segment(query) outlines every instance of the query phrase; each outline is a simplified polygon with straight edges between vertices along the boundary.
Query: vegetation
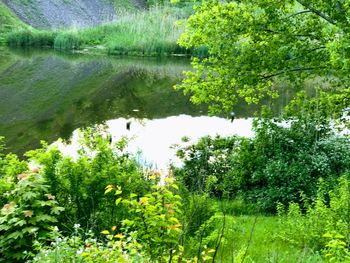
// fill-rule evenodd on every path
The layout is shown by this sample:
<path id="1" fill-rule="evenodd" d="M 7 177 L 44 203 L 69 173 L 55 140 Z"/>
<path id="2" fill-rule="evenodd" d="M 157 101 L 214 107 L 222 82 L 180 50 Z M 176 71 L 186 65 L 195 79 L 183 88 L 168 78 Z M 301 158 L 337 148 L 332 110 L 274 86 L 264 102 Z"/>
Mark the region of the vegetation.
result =
<path id="1" fill-rule="evenodd" d="M 257 203 L 259 211 L 274 212 L 278 203 L 286 205 L 291 202 L 302 203 L 302 197 L 316 198 L 318 179 L 323 178 L 329 188 L 333 187 L 337 178 L 350 170 L 350 161 L 348 155 L 350 144 L 348 138 L 337 136 L 329 130 L 321 130 L 310 120 L 291 121 L 288 127 L 283 127 L 281 123 L 268 119 L 255 120 L 254 126 L 255 138 L 241 138 L 237 137 L 227 138 L 214 138 L 208 137 L 202 138 L 196 145 L 192 145 L 178 149 L 178 156 L 184 160 L 184 167 L 175 171 L 175 175 L 186 185 L 187 189 L 200 193 L 209 193 L 211 197 L 222 198 L 242 198 L 248 203 Z"/>
<path id="2" fill-rule="evenodd" d="M 1 44 L 5 41 L 4 34 L 5 34 L 14 30 L 23 29 L 28 27 L 16 16 L 1 2 L 0 3 L 0 44 Z"/>
<path id="3" fill-rule="evenodd" d="M 7 35 L 6 40 L 8 45 L 12 47 L 53 47 L 59 50 L 75 50 L 88 48 L 89 51 L 100 52 L 105 52 L 111 54 L 145 55 L 146 56 L 161 55 L 184 54 L 192 52 L 180 47 L 176 42 L 183 30 L 184 26 L 176 22 L 180 18 L 184 18 L 188 16 L 191 9 L 164 6 L 162 7 L 153 7 L 146 11 L 133 12 L 119 15 L 116 22 L 106 24 L 90 28 L 55 31 L 40 31 L 35 29 L 14 31 Z M 198 54 L 206 51 L 198 50 Z"/>
<path id="4" fill-rule="evenodd" d="M 231 110 L 239 97 L 249 102 L 257 102 L 267 96 L 274 98 L 277 94 L 276 85 L 283 83 L 303 87 L 306 81 L 314 85 L 313 96 L 308 96 L 306 92 L 299 93 L 278 118 L 273 118 L 265 108 L 254 122 L 255 137 L 203 138 L 195 145 L 179 146 L 177 155 L 185 161 L 183 167 L 176 168 L 167 177 L 138 163 L 136 159 L 124 150 L 128 141 L 112 142 L 105 130 L 95 126 L 81 131 L 80 147 L 75 157 L 65 155 L 56 148 L 43 143 L 42 148 L 27 152 L 23 161 L 13 154 L 3 154 L 4 146 L 0 145 L 0 262 L 248 262 L 350 262 L 350 256 L 350 143 L 349 138 L 337 132 L 348 125 L 349 94 L 348 83 L 348 16 L 350 5 L 345 1 L 284 1 L 243 1 L 236 2 L 203 2 L 186 24 L 187 30 L 180 40 L 183 50 L 174 43 L 181 30 L 173 28 L 173 22 L 184 15 L 167 7 L 152 8 L 146 13 L 136 13 L 120 19 L 117 23 L 76 31 L 45 32 L 36 30 L 17 31 L 7 34 L 8 45 L 17 46 L 51 46 L 62 50 L 79 49 L 95 46 L 111 53 L 151 55 L 185 53 L 193 49 L 209 51 L 205 59 L 193 58 L 194 72 L 188 72 L 186 80 L 179 87 L 193 94 L 193 102 L 208 102 L 214 110 Z"/>
<path id="5" fill-rule="evenodd" d="M 243 98 L 250 103 L 256 103 L 266 96 L 276 97 L 278 93 L 275 87 L 276 82 L 291 83 L 295 86 L 303 86 L 306 80 L 318 78 L 329 87 L 326 92 L 339 94 L 348 91 L 347 83 L 349 78 L 348 47 L 349 37 L 348 30 L 349 26 L 348 15 L 350 11 L 350 5 L 345 1 L 333 1 L 317 0 L 313 1 L 293 0 L 283 2 L 275 0 L 262 0 L 252 1 L 245 0 L 241 1 L 208 1 L 203 3 L 189 19 L 185 31 L 178 42 L 185 48 L 207 46 L 209 56 L 201 60 L 193 58 L 192 63 L 194 70 L 186 73 L 187 79 L 178 87 L 192 95 L 192 101 L 196 103 L 202 102 L 211 104 L 212 110 L 217 111 L 221 109 L 231 111 L 239 98 Z"/>
<path id="6" fill-rule="evenodd" d="M 310 203 L 309 199 L 304 199 L 304 204 L 306 207 L 306 211 L 304 215 L 299 205 L 291 202 L 285 215 L 283 206 L 279 205 L 279 213 L 283 222 L 286 227 L 284 231 L 280 234 L 285 241 L 296 244 L 308 244 L 312 247 L 321 248 L 325 258 L 332 262 L 346 262 L 350 260 L 350 255 L 349 246 L 350 242 L 349 229 L 349 204 L 350 196 L 349 179 L 349 175 L 339 178 L 337 187 L 331 191 L 327 191 L 327 184 L 322 180 L 320 180 L 316 199 Z"/>
<path id="7" fill-rule="evenodd" d="M 205 138 L 196 145 L 179 151 L 187 156 L 184 167 L 177 170 L 174 178 L 168 178 L 163 186 L 159 184 L 160 173 L 146 170 L 138 165 L 133 157 L 123 152 L 126 140 L 110 145 L 99 128 L 90 128 L 82 132 L 81 148 L 75 158 L 64 156 L 57 149 L 44 145 L 42 149 L 31 151 L 26 154 L 28 161 L 20 161 L 15 155 L 1 155 L 1 173 L 0 188 L 2 192 L 0 226 L 1 239 L 0 246 L 0 256 L 8 261 L 32 260 L 32 262 L 96 262 L 122 260 L 129 262 L 149 260 L 155 262 L 186 260 L 229 262 L 233 260 L 260 262 L 279 259 L 283 262 L 317 262 L 334 258 L 341 261 L 348 257 L 349 195 L 349 177 L 339 175 L 347 171 L 348 140 L 324 136 L 314 143 L 314 162 L 308 163 L 308 145 L 300 146 L 306 134 L 297 133 L 299 126 L 284 128 L 265 120 L 257 123 L 257 137 L 252 139 L 232 138 Z M 281 151 L 293 139 L 297 147 L 288 149 L 288 155 L 284 157 Z M 284 171 L 272 168 L 294 159 Z M 265 138 L 274 135 L 275 151 L 272 143 Z M 270 213 L 278 210 L 278 217 Z M 256 180 L 265 180 L 264 186 Z M 265 149 L 268 155 L 258 149 Z M 306 185 L 302 179 L 309 180 Z M 281 188 L 285 195 L 280 195 Z M 38 168 L 27 168 L 34 165 Z"/>

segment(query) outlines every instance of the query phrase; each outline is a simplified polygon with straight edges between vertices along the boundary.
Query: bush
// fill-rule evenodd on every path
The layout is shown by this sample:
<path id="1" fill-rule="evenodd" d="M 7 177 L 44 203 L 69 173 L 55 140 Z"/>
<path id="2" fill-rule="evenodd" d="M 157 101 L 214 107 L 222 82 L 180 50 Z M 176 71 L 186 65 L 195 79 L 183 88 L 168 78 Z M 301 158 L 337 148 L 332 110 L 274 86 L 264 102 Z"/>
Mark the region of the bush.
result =
<path id="1" fill-rule="evenodd" d="M 315 122 L 302 120 L 290 122 L 290 127 L 283 127 L 280 123 L 276 123 L 270 120 L 260 120 L 255 125 L 256 137 L 242 145 L 236 158 L 233 159 L 232 168 L 230 175 L 237 180 L 240 189 L 239 193 L 249 202 L 258 202 L 262 208 L 268 211 L 275 211 L 276 204 L 279 202 L 286 205 L 290 202 L 300 202 L 302 192 L 303 195 L 311 198 L 316 196 L 318 179 L 323 177 L 329 190 L 336 184 L 336 178 L 350 169 L 350 157 L 348 153 L 350 150 L 350 143 L 347 138 L 334 135 L 330 130 L 320 130 Z"/>
<path id="2" fill-rule="evenodd" d="M 334 186 L 338 177 L 350 169 L 350 142 L 348 138 L 335 135 L 327 126 L 320 127 L 316 121 L 306 120 L 293 120 L 288 124 L 268 119 L 258 119 L 254 123 L 255 137 L 250 139 L 233 137 L 229 138 L 215 138 L 205 137 L 196 144 L 178 149 L 178 156 L 184 160 L 184 167 L 175 171 L 175 176 L 191 191 L 209 194 L 213 197 L 242 198 L 248 203 L 257 203 L 262 210 L 269 212 L 274 212 L 278 202 L 286 205 L 290 202 L 300 202 L 302 193 L 308 197 L 316 197 L 318 179 L 323 177 L 330 189 Z"/>
<path id="3" fill-rule="evenodd" d="M 279 205 L 279 214 L 281 218 L 281 224 L 285 230 L 278 234 L 283 240 L 299 246 L 307 246 L 315 248 L 319 250 L 323 250 L 324 256 L 331 261 L 340 262 L 348 262 L 350 259 L 350 249 L 349 251 L 350 241 L 349 227 L 350 211 L 349 203 L 350 197 L 350 176 L 342 176 L 338 181 L 337 187 L 333 190 L 329 192 L 325 189 L 325 184 L 321 179 L 317 193 L 317 198 L 310 203 L 308 200 L 304 200 L 305 213 L 303 213 L 303 208 L 299 205 L 295 203 L 290 203 L 286 215 L 283 205 Z"/>
<path id="4" fill-rule="evenodd" d="M 8 193 L 13 190 L 16 184 L 17 180 L 17 175 L 21 174 L 27 170 L 28 170 L 28 164 L 24 161 L 19 160 L 17 156 L 13 154 L 8 154 L 6 155 L 2 152 L 5 150 L 5 146 L 3 143 L 3 137 L 0 137 L 0 207 L 3 207 L 5 204 L 10 202 Z"/>
<path id="5" fill-rule="evenodd" d="M 141 197 L 136 194 L 130 194 L 130 198 L 123 198 L 119 196 L 122 194 L 122 188 L 117 187 L 116 192 L 117 197 L 116 204 L 120 203 L 128 208 L 130 213 L 129 217 L 123 221 L 123 226 L 124 232 L 141 244 L 143 252 L 149 257 L 151 262 L 160 262 L 165 258 L 173 259 L 175 253 L 179 253 L 179 239 L 182 232 L 182 226 L 180 222 L 180 216 L 182 212 L 182 198 L 175 192 L 179 189 L 172 179 L 167 178 L 164 186 L 156 184 L 152 185 L 152 191 Z M 106 193 L 112 190 L 112 186 L 108 186 Z M 159 178 L 154 178 L 157 184 Z"/>
<path id="6" fill-rule="evenodd" d="M 119 187 L 110 185 L 106 187 L 105 193 L 109 195 L 113 192 L 116 199 L 115 204 L 118 207 L 125 206 L 130 209 L 130 213 L 127 219 L 123 220 L 122 228 L 115 226 L 101 232 L 106 236 L 106 240 L 102 241 L 95 238 L 92 232 L 80 234 L 83 229 L 76 227 L 73 236 L 69 238 L 63 237 L 55 228 L 54 233 L 54 241 L 51 246 L 42 247 L 39 254 L 34 258 L 33 262 L 122 262 L 197 262 L 196 258 L 186 259 L 183 254 L 183 249 L 179 243 L 182 232 L 182 226 L 180 223 L 180 216 L 182 213 L 182 206 L 181 197 L 176 194 L 178 187 L 170 178 L 164 185 L 160 187 L 158 179 L 152 175 L 150 179 L 154 183 L 151 190 L 143 196 L 139 196 L 135 194 L 131 194 L 127 197 L 122 197 L 123 190 Z M 208 251 L 204 251 L 201 257 L 205 263 L 212 259 Z"/>
<path id="7" fill-rule="evenodd" d="M 237 137 L 223 138 L 219 137 L 213 138 L 209 136 L 201 138 L 195 145 L 186 146 L 178 149 L 177 154 L 178 157 L 183 160 L 184 164 L 183 168 L 174 168 L 174 174 L 177 179 L 185 185 L 188 190 L 192 192 L 196 192 L 201 194 L 206 193 L 213 197 L 230 197 L 234 193 L 229 188 L 227 175 L 232 168 L 230 165 L 229 159 L 239 145 L 242 139 Z M 186 138 L 183 139 L 186 143 Z"/>
<path id="8" fill-rule="evenodd" d="M 13 262 L 21 261 L 26 258 L 30 258 L 35 253 L 33 245 L 36 242 L 47 242 L 50 234 L 50 227 L 57 222 L 57 217 L 63 208 L 59 207 L 54 195 L 49 191 L 49 187 L 41 174 L 33 172 L 29 172 L 18 175 L 18 180 L 13 189 L 9 192 L 4 193 L 8 199 L 8 203 L 3 206 L 0 213 L 0 256 L 6 260 L 10 260 Z"/>
<path id="9" fill-rule="evenodd" d="M 127 142 L 124 140 L 111 145 L 109 141 L 101 135 L 101 131 L 95 128 L 85 129 L 82 135 L 81 148 L 76 158 L 64 156 L 58 149 L 51 148 L 46 145 L 41 149 L 27 153 L 30 161 L 35 163 L 42 168 L 44 178 L 46 179 L 50 187 L 50 190 L 60 204 L 65 207 L 65 211 L 60 216 L 58 226 L 62 231 L 71 233 L 74 229 L 74 224 L 80 224 L 82 228 L 86 230 L 91 229 L 96 233 L 112 225 L 120 225 L 121 220 L 125 218 L 128 213 L 127 209 L 116 209 L 113 203 L 113 197 L 104 195 L 104 190 L 106 186 L 111 184 L 123 187 L 123 196 L 127 196 L 131 193 L 136 193 L 141 195 L 148 191 L 150 184 L 146 177 L 134 158 L 130 157 L 124 150 Z"/>

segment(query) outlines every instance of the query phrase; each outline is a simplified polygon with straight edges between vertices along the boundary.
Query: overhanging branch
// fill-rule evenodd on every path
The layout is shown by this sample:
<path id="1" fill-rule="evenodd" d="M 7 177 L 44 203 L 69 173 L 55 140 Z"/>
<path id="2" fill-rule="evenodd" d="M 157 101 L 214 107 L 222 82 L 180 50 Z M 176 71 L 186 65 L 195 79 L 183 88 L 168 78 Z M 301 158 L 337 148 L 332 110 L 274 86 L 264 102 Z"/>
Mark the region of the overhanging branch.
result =
<path id="1" fill-rule="evenodd" d="M 278 72 L 274 74 L 266 75 L 261 76 L 261 79 L 269 79 L 277 76 L 282 75 L 286 73 L 295 72 L 299 72 L 310 71 L 320 69 L 324 69 L 324 67 L 309 67 L 307 68 L 301 68 L 291 69 L 283 71 Z"/>
<path id="2" fill-rule="evenodd" d="M 305 2 L 307 1 L 301 0 L 297 0 L 297 2 L 301 4 L 301 5 L 305 7 L 315 14 L 319 16 L 328 22 L 334 25 L 336 25 L 336 21 L 335 21 L 331 18 L 325 14 L 309 5 L 309 4 Z"/>

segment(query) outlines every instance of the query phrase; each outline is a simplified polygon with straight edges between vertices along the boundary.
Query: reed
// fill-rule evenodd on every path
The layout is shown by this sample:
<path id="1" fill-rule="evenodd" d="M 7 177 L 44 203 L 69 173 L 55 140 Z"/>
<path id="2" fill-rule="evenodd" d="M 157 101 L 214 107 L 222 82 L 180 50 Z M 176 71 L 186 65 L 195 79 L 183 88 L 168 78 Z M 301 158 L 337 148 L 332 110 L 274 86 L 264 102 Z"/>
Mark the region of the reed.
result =
<path id="1" fill-rule="evenodd" d="M 153 7 L 146 11 L 135 11 L 119 16 L 117 20 L 113 22 L 94 27 L 81 29 L 68 29 L 56 31 L 41 31 L 33 29 L 17 30 L 6 35 L 6 41 L 9 46 L 14 47 L 39 47 L 46 46 L 61 50 L 70 50 L 86 48 L 95 49 L 103 49 L 107 54 L 130 55 L 155 56 L 181 54 L 206 54 L 206 49 L 189 50 L 179 47 L 177 40 L 184 29 L 184 25 L 176 21 L 189 15 L 189 11 L 181 8 L 163 6 L 161 7 Z"/>
<path id="2" fill-rule="evenodd" d="M 22 29 L 15 31 L 11 32 L 6 35 L 6 41 L 8 46 L 13 47 L 52 47 L 54 44 L 55 39 L 58 33 L 54 32 L 44 31 L 40 31 L 32 29 Z"/>

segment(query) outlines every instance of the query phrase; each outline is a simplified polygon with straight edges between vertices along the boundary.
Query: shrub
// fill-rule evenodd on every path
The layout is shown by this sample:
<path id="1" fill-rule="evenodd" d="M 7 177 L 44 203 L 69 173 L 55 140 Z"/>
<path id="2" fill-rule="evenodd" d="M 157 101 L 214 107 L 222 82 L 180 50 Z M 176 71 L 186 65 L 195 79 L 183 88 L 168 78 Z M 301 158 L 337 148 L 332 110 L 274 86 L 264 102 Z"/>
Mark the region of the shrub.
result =
<path id="1" fill-rule="evenodd" d="M 9 197 L 5 193 L 9 192 L 14 189 L 16 182 L 17 175 L 22 173 L 28 169 L 27 162 L 19 160 L 17 156 L 13 154 L 8 154 L 6 155 L 2 153 L 5 147 L 2 142 L 4 140 L 0 136 L 0 208 L 4 205 L 9 202 Z"/>
<path id="2" fill-rule="evenodd" d="M 279 233 L 280 238 L 295 245 L 312 247 L 323 251 L 326 258 L 330 259 L 330 261 L 342 262 L 350 259 L 350 250 L 349 252 L 350 238 L 349 230 L 350 222 L 350 208 L 349 204 L 350 196 L 350 180 L 349 176 L 343 176 L 338 179 L 338 184 L 336 188 L 329 192 L 326 189 L 324 181 L 320 181 L 317 193 L 317 198 L 310 203 L 307 199 L 304 199 L 304 207 L 307 207 L 304 214 L 303 209 L 299 204 L 294 203 L 290 203 L 286 214 L 282 205 L 279 205 L 278 211 L 281 218 L 281 224 L 284 230 Z"/>
<path id="3" fill-rule="evenodd" d="M 119 196 L 122 194 L 121 188 L 117 188 L 115 194 L 117 195 L 116 206 L 120 203 L 128 208 L 130 214 L 128 218 L 123 220 L 122 230 L 140 243 L 145 254 L 149 257 L 152 262 L 167 258 L 172 259 L 175 254 L 179 252 L 179 239 L 182 232 L 180 220 L 180 216 L 182 212 L 182 206 L 181 197 L 175 193 L 178 189 L 177 185 L 172 182 L 172 179 L 167 178 L 164 186 L 153 184 L 151 192 L 141 197 L 136 194 L 130 194 L 130 198 L 123 198 Z M 106 192 L 110 192 L 113 188 L 113 186 L 108 186 Z"/>
<path id="4" fill-rule="evenodd" d="M 228 161 L 236 149 L 240 144 L 241 139 L 237 137 L 225 138 L 218 137 L 214 138 L 208 136 L 200 139 L 196 144 L 179 148 L 177 151 L 177 156 L 184 161 L 184 167 L 179 169 L 174 168 L 174 173 L 176 178 L 185 185 L 188 190 L 192 192 L 203 193 L 207 193 L 213 197 L 230 197 L 233 192 L 229 188 L 226 176 L 232 168 Z M 185 137 L 183 141 L 187 141 Z"/>
<path id="5" fill-rule="evenodd" d="M 7 260 L 11 260 L 15 262 L 20 261 L 28 257 L 29 258 L 34 255 L 34 249 L 33 245 L 35 241 L 40 242 L 45 242 L 49 239 L 50 227 L 57 222 L 57 216 L 64 209 L 58 206 L 54 196 L 50 193 L 49 188 L 41 174 L 33 172 L 29 172 L 18 175 L 18 181 L 10 192 L 5 193 L 8 197 L 8 203 L 3 206 L 0 213 L 0 256 Z"/>
<path id="6" fill-rule="evenodd" d="M 247 203 L 257 203 L 262 210 L 269 212 L 274 212 L 278 202 L 286 205 L 290 202 L 300 202 L 302 193 L 308 197 L 316 197 L 318 178 L 324 178 L 330 190 L 335 183 L 337 177 L 350 170 L 350 142 L 348 138 L 335 135 L 326 124 L 320 127 L 316 121 L 302 119 L 289 121 L 289 124 L 269 119 L 258 119 L 254 123 L 255 137 L 250 139 L 233 137 L 229 138 L 214 138 L 206 137 L 201 139 L 197 144 L 179 148 L 178 155 L 184 162 L 184 167 L 175 170 L 175 176 L 191 191 L 209 194 L 213 197 L 243 198 Z"/>
<path id="7" fill-rule="evenodd" d="M 134 158 L 130 157 L 124 150 L 127 142 L 124 140 L 111 145 L 108 139 L 104 138 L 99 129 L 94 128 L 90 128 L 82 132 L 81 147 L 76 158 L 65 156 L 56 148 L 51 148 L 44 144 L 43 148 L 27 153 L 30 161 L 35 163 L 42 168 L 43 174 L 49 184 L 51 191 L 56 197 L 56 200 L 66 209 L 59 218 L 59 222 L 57 226 L 64 232 L 71 232 L 74 228 L 74 224 L 80 224 L 84 230 L 92 229 L 96 234 L 112 225 L 119 225 L 122 220 L 128 213 L 127 209 L 119 208 L 118 210 L 113 204 L 113 197 L 104 195 L 104 190 L 106 186 L 111 184 L 123 187 L 123 196 L 127 196 L 131 193 L 136 193 L 141 195 L 147 192 L 150 184 L 146 177 Z"/>
<path id="8" fill-rule="evenodd" d="M 349 170 L 350 166 L 350 157 L 348 153 L 350 149 L 350 143 L 347 138 L 334 135 L 331 131 L 319 129 L 316 122 L 301 120 L 291 122 L 289 127 L 283 127 L 280 123 L 276 123 L 271 120 L 260 120 L 255 125 L 256 137 L 241 145 L 237 158 L 233 158 L 232 168 L 230 175 L 237 180 L 240 194 L 249 202 L 258 202 L 262 208 L 268 211 L 274 211 L 275 207 L 278 202 L 282 203 L 286 205 L 290 202 L 300 202 L 301 198 L 301 193 L 308 197 L 316 197 L 318 179 L 323 177 L 326 182 L 330 190 L 335 185 L 335 181 L 340 175 Z"/>
<path id="9" fill-rule="evenodd" d="M 130 213 L 127 219 L 124 220 L 121 227 L 114 226 L 101 232 L 105 235 L 106 240 L 102 241 L 95 238 L 92 232 L 80 234 L 78 227 L 72 237 L 68 238 L 63 237 L 55 228 L 54 233 L 54 241 L 51 246 L 41 247 L 40 252 L 32 262 L 112 262 L 197 262 L 197 258 L 184 258 L 183 249 L 178 242 L 182 233 L 182 227 L 180 223 L 180 216 L 182 213 L 182 206 L 181 197 L 176 194 L 178 188 L 172 180 L 166 180 L 166 185 L 159 186 L 157 178 L 152 175 L 150 179 L 154 183 L 151 190 L 143 196 L 132 194 L 124 198 L 122 188 L 110 185 L 106 187 L 106 194 L 114 193 L 113 197 L 117 198 L 114 204 L 118 207 L 125 206 L 130 209 Z M 206 250 L 201 255 L 202 262 L 207 262 L 211 261 L 210 251 Z"/>

